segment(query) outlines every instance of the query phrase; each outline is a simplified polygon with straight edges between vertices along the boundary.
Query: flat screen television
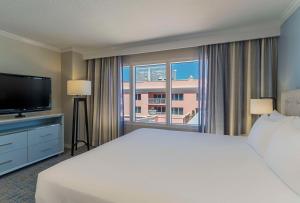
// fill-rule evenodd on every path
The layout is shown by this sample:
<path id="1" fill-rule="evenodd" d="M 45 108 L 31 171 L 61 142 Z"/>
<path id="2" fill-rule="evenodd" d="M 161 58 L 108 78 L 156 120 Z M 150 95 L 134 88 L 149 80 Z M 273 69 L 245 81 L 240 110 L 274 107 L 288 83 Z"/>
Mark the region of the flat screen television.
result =
<path id="1" fill-rule="evenodd" d="M 51 79 L 46 77 L 31 76 L 10 74 L 4 73 L 0 73 L 0 114 L 18 114 L 17 118 L 18 117 L 23 117 L 22 113 L 29 112 L 49 110 L 51 109 Z"/>

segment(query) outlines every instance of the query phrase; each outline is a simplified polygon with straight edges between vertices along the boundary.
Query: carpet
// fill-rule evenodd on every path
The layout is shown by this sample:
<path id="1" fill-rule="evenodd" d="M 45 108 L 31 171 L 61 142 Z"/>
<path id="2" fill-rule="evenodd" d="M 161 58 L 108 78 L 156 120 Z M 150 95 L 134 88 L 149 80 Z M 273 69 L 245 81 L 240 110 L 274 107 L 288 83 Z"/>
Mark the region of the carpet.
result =
<path id="1" fill-rule="evenodd" d="M 35 198 L 34 198 L 36 186 L 37 178 L 38 174 L 42 171 L 64 160 L 71 158 L 70 154 L 70 150 L 65 150 L 65 153 L 50 158 L 34 164 L 18 170 L 16 171 L 0 177 L 0 203 L 35 203 Z M 86 151 L 86 147 L 81 147 L 77 150 L 76 154 L 80 154 Z"/>

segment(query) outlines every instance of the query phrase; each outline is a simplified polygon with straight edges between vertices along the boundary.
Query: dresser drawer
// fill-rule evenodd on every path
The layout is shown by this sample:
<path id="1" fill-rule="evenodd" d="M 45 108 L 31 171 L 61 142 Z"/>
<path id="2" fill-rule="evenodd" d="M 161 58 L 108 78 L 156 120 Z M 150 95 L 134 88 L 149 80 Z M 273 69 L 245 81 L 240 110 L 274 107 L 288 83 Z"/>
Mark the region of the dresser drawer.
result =
<path id="1" fill-rule="evenodd" d="M 17 149 L 23 148 L 27 146 L 27 132 L 20 132 L 18 133 L 9 134 L 2 136 L 0 136 L 0 155 L 7 152 L 13 151 Z"/>
<path id="2" fill-rule="evenodd" d="M 4 153 L 0 155 L 0 174 L 6 171 L 8 171 L 19 166 L 21 166 L 27 163 L 27 149 L 25 148 L 21 149 L 20 149 L 10 152 Z"/>
<path id="3" fill-rule="evenodd" d="M 33 145 L 46 142 L 47 141 L 53 140 L 58 138 L 60 134 L 59 129 L 60 131 L 60 125 L 58 124 L 56 125 L 51 125 L 43 127 L 41 127 L 28 131 L 28 145 Z"/>
<path id="4" fill-rule="evenodd" d="M 56 140 L 51 140 L 46 142 L 35 145 L 33 145 L 29 146 L 28 151 L 28 158 L 29 162 L 31 162 L 45 158 L 52 155 L 56 154 L 60 152 L 60 140 L 58 139 L 54 139 Z"/>

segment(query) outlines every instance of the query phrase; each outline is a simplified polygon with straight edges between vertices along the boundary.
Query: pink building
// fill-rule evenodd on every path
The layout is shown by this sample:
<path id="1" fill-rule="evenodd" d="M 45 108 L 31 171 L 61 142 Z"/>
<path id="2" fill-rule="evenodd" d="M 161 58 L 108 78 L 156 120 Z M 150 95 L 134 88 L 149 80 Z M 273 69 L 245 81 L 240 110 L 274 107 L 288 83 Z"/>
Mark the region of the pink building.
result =
<path id="1" fill-rule="evenodd" d="M 144 81 L 136 83 L 136 94 L 135 103 L 136 121 L 147 122 L 151 122 L 166 123 L 166 81 Z M 172 80 L 171 88 L 172 92 L 171 101 L 171 109 L 172 123 L 179 124 L 186 124 L 195 116 L 198 111 L 198 104 L 197 93 L 198 89 L 199 81 L 195 79 L 190 79 L 186 80 Z M 130 108 L 129 83 L 124 82 L 124 111 L 125 119 L 129 120 Z"/>

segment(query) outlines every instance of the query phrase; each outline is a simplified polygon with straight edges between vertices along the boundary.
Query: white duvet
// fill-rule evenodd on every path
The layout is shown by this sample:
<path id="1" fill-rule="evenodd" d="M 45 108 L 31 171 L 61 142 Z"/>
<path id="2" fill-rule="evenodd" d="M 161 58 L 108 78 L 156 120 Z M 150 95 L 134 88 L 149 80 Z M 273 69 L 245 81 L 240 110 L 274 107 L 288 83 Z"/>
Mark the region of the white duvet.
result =
<path id="1" fill-rule="evenodd" d="M 244 137 L 234 137 L 185 132 L 150 129 L 140 129 L 104 145 L 56 165 L 40 173 L 38 177 L 36 196 L 36 203 L 173 203 L 300 203 L 300 197 L 289 189 L 267 166 L 263 160 L 247 145 Z"/>

